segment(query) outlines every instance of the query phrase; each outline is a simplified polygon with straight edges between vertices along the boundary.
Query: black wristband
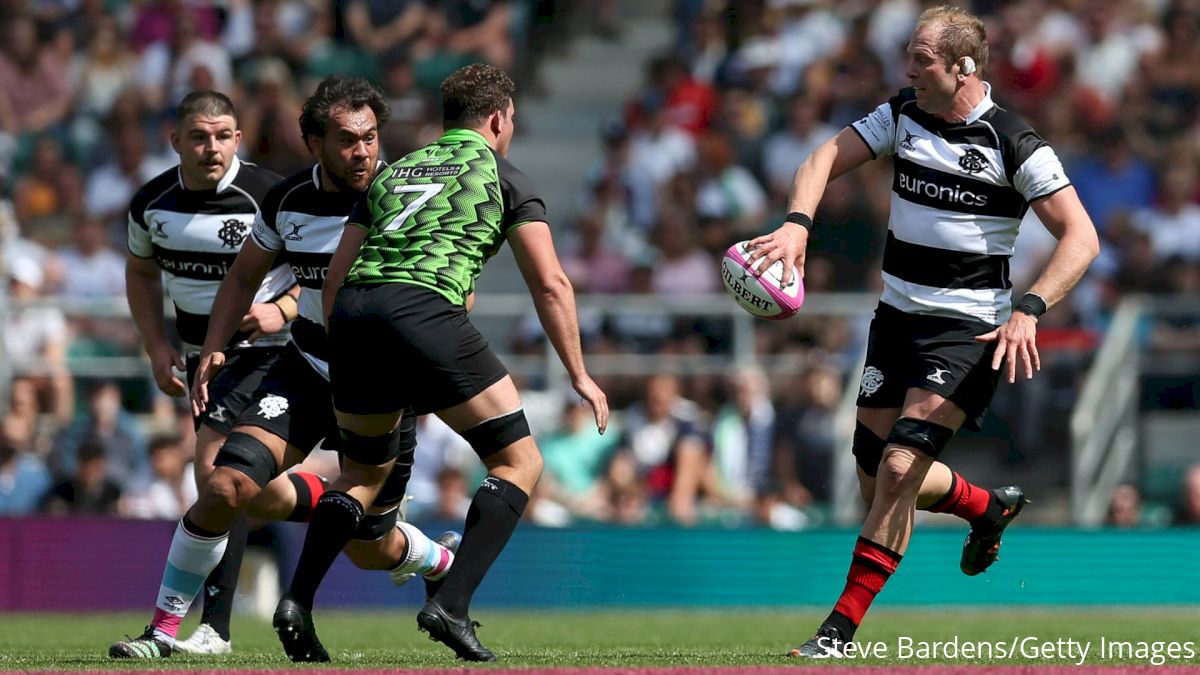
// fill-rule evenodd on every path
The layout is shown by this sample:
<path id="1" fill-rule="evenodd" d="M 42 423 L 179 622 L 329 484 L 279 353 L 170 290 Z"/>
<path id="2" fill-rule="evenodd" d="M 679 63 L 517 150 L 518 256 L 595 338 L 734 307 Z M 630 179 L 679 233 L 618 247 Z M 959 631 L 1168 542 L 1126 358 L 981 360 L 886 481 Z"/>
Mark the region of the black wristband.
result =
<path id="1" fill-rule="evenodd" d="M 813 221 L 811 217 L 806 214 L 799 212 L 789 212 L 784 221 L 800 225 L 811 232 L 813 225 Z"/>
<path id="2" fill-rule="evenodd" d="M 1022 312 L 1036 318 L 1044 314 L 1048 308 L 1043 298 L 1033 293 L 1027 293 L 1014 305 L 1014 311 Z"/>

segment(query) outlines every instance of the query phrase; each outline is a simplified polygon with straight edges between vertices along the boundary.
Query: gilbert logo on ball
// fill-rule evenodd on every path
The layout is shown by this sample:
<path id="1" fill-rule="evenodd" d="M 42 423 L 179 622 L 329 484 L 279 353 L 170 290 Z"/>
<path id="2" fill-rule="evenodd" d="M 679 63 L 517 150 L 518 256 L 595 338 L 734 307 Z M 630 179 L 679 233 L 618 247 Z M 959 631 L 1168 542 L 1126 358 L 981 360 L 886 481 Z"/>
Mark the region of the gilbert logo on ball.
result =
<path id="1" fill-rule="evenodd" d="M 762 276 L 756 276 L 745 261 L 750 255 L 746 240 L 732 245 L 724 254 L 721 265 L 721 275 L 726 290 L 743 309 L 757 317 L 775 320 L 785 319 L 794 315 L 803 304 L 805 295 L 802 281 L 794 278 L 786 288 L 782 286 L 783 262 L 775 262 Z"/>

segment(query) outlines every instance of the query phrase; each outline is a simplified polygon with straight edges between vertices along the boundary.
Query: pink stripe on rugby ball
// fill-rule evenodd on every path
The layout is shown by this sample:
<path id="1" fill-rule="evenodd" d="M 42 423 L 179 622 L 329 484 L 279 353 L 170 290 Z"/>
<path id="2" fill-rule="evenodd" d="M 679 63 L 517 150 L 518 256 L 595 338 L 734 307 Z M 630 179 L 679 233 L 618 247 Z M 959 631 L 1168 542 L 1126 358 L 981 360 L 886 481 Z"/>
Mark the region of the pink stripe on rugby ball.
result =
<path id="1" fill-rule="evenodd" d="M 781 309 L 781 314 L 773 316 L 760 316 L 770 320 L 780 320 L 789 318 L 795 315 L 803 305 L 805 297 L 805 293 L 802 279 L 797 279 L 793 282 L 798 285 L 795 297 L 787 294 L 780 289 L 772 279 L 765 272 L 764 275 L 756 277 L 760 285 L 771 297 Z M 743 241 L 732 245 L 727 252 L 731 258 L 745 269 L 750 270 L 744 254 L 747 242 Z"/>

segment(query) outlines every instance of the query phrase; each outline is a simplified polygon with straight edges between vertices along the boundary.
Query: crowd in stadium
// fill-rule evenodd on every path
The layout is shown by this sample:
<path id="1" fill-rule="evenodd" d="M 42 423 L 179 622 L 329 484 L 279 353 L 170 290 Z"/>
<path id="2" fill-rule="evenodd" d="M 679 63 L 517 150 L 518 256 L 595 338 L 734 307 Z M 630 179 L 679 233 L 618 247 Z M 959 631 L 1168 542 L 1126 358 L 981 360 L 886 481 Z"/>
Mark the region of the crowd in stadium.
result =
<path id="1" fill-rule="evenodd" d="M 312 163 L 296 129 L 299 104 L 317 80 L 336 71 L 379 81 L 390 98 L 393 119 L 382 133 L 385 158 L 396 158 L 437 136 L 434 95 L 441 78 L 462 64 L 484 59 L 517 74 L 526 91 L 537 90 L 537 61 L 582 13 L 606 40 L 622 39 L 613 3 L 479 2 L 468 0 L 229 0 L 225 2 L 77 0 L 5 3 L 0 59 L 0 227 L 11 299 L 123 300 L 126 213 L 134 190 L 178 161 L 169 144 L 173 103 L 189 90 L 209 88 L 230 93 L 239 107 L 243 158 L 287 175 Z M 603 149 L 579 190 L 576 214 L 556 221 L 565 268 L 580 293 L 720 293 L 716 262 L 729 243 L 765 232 L 782 220 L 791 176 L 807 152 L 905 86 L 903 46 L 925 3 L 914 0 L 677 0 L 674 43 L 631 78 L 624 108 L 599 130 Z M 1182 294 L 1200 292 L 1200 4 L 1183 0 L 981 0 L 970 5 L 986 19 L 992 59 L 986 75 L 998 103 L 1025 117 L 1056 149 L 1102 237 L 1102 256 L 1071 299 L 1042 318 L 1046 338 L 1093 348 L 1120 299 L 1129 293 Z M 609 435 L 595 436 L 586 407 L 546 405 L 539 436 L 546 468 L 530 518 L 549 526 L 583 519 L 619 523 L 759 522 L 796 530 L 816 517 L 809 507 L 829 501 L 831 456 L 841 452 L 830 423 L 861 347 L 862 324 L 805 315 L 764 329 L 759 352 L 793 356 L 807 368 L 787 380 L 748 370 L 729 377 L 660 375 L 606 382 L 618 415 Z M 133 324 L 41 307 L 18 311 L 0 328 L 5 357 L 15 376 L 0 427 L 0 516 L 45 511 L 178 518 L 196 492 L 188 469 L 194 436 L 186 408 L 152 393 L 153 384 L 71 376 L 69 358 L 142 353 Z M 816 220 L 805 280 L 807 291 L 875 291 L 892 175 L 881 161 L 831 185 Z M 462 519 L 476 468 L 468 447 L 436 419 L 422 419 L 412 493 L 414 516 Z M 728 349 L 726 327 L 701 320 L 617 320 L 583 324 L 588 353 L 696 354 Z M 1026 223 L 1013 262 L 1013 287 L 1024 289 L 1045 261 L 1054 241 L 1035 221 Z M 1144 331 L 1145 348 L 1184 351 L 1200 348 L 1200 329 L 1161 324 Z M 1200 468 L 1182 482 L 1176 522 L 1200 522 Z M 1113 523 L 1137 523 L 1136 487 L 1114 498 Z M 539 335 L 516 334 L 511 350 L 540 350 Z M 143 416 L 126 410 L 129 400 L 147 400 Z"/>

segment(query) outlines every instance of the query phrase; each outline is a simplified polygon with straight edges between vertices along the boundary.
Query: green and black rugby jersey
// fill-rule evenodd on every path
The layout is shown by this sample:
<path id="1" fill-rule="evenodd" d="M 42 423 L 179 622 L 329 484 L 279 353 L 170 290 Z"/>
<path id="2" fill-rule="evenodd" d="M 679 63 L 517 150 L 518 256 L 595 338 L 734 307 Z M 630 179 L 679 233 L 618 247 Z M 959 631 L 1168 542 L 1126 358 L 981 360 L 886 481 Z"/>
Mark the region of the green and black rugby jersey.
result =
<path id="1" fill-rule="evenodd" d="M 545 206 L 528 177 L 494 151 L 483 136 L 472 130 L 454 128 L 430 145 L 411 153 L 383 169 L 347 221 L 367 230 L 367 237 L 344 283 L 351 285 L 386 283 L 406 283 L 431 288 L 455 304 L 463 305 L 485 263 L 498 251 L 510 230 L 525 223 L 546 220 Z"/>

